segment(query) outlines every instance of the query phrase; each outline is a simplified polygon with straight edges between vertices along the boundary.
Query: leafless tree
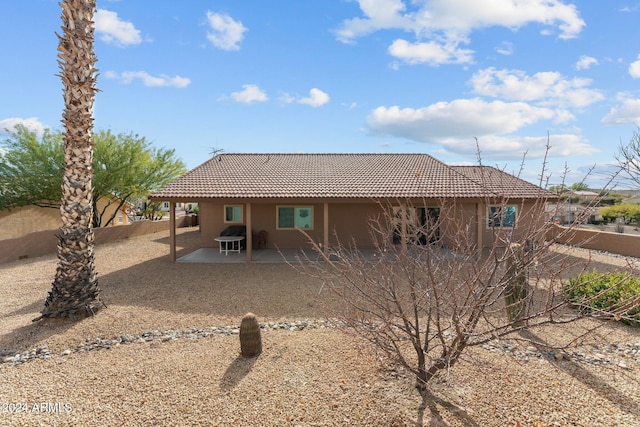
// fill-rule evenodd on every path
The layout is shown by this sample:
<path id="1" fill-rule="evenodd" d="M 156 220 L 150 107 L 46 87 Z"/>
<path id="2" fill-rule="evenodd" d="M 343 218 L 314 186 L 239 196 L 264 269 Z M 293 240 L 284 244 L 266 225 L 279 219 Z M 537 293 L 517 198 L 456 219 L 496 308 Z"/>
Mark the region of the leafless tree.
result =
<path id="1" fill-rule="evenodd" d="M 629 143 L 625 144 L 620 144 L 616 158 L 617 161 L 620 167 L 625 173 L 624 177 L 636 187 L 640 186 L 640 129 L 635 131 Z"/>
<path id="2" fill-rule="evenodd" d="M 497 208 L 478 217 L 460 208 L 460 200 L 398 200 L 381 204 L 383 214 L 370 219 L 370 234 L 373 248 L 361 249 L 353 242 L 341 242 L 334 236 L 335 244 L 328 248 L 310 238 L 310 242 L 320 261 L 309 254 L 292 265 L 303 273 L 319 279 L 343 304 L 331 306 L 332 314 L 340 327 L 370 341 L 388 357 L 415 375 L 417 388 L 425 395 L 429 381 L 439 372 L 453 367 L 468 347 L 481 345 L 495 339 L 524 338 L 520 331 L 573 322 L 585 317 L 611 315 L 618 319 L 624 317 L 624 311 L 612 313 L 579 310 L 566 299 L 568 274 L 575 275 L 587 268 L 588 261 L 580 262 L 566 254 L 571 248 L 556 244 L 559 237 L 573 232 L 581 217 L 557 234 L 549 234 L 549 225 L 545 220 L 545 205 L 554 195 L 541 189 L 539 197 L 532 201 L 513 201 L 504 196 L 486 196 L 482 203 Z M 437 206 L 437 215 L 420 224 L 412 219 L 416 207 Z M 490 236 L 491 244 L 480 244 L 474 231 L 479 220 Z M 515 203 L 518 227 L 504 227 L 504 217 Z"/>

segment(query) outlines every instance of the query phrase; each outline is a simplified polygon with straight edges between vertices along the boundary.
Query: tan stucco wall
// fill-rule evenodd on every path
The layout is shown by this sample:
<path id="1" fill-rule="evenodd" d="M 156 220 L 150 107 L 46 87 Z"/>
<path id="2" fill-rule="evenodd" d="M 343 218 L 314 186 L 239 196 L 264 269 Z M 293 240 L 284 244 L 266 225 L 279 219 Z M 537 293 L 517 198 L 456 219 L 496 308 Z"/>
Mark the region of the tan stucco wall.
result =
<path id="1" fill-rule="evenodd" d="M 384 210 L 400 203 L 382 204 L 371 201 L 330 201 L 329 206 L 329 220 L 328 224 L 329 244 L 336 245 L 336 234 L 343 245 L 349 245 L 354 239 L 357 246 L 363 248 L 373 247 L 369 226 L 369 219 L 381 215 Z M 314 228 L 305 232 L 316 241 L 321 243 L 324 239 L 324 204 L 300 200 L 285 202 L 267 201 L 251 202 L 251 220 L 253 233 L 263 229 L 268 232 L 268 248 L 301 248 L 310 247 L 307 239 L 299 230 L 276 230 L 276 206 L 314 206 Z M 224 205 L 243 205 L 243 224 L 247 223 L 247 205 L 237 201 L 218 202 L 199 202 L 200 209 L 201 245 L 205 247 L 217 247 L 218 243 L 214 240 L 229 224 L 224 222 Z M 448 228 L 455 228 L 459 222 L 468 225 L 469 237 L 476 243 L 477 236 L 476 217 L 476 202 L 469 202 L 461 204 L 455 212 L 462 217 L 457 222 L 445 220 L 442 226 L 443 243 L 451 246 L 455 243 L 447 235 Z M 413 206 L 438 207 L 439 201 L 414 201 Z"/>
<path id="2" fill-rule="evenodd" d="M 534 201 L 525 201 L 524 203 L 516 202 L 508 204 L 517 206 L 517 226 L 514 230 L 508 229 L 500 230 L 496 230 L 496 233 L 505 233 L 510 236 L 508 241 L 518 242 L 524 239 L 524 236 L 531 236 L 537 230 L 543 232 L 545 221 L 544 208 L 541 204 Z M 482 213 L 481 226 L 483 230 L 483 248 L 492 247 L 495 237 L 488 225 L 488 207 L 484 206 L 481 210 Z"/>
<path id="3" fill-rule="evenodd" d="M 567 228 L 555 224 L 551 224 L 547 235 L 550 239 L 556 237 L 559 243 L 563 243 L 588 249 L 599 250 L 632 257 L 640 257 L 640 236 L 637 235 L 576 228 L 567 233 Z"/>
<path id="4" fill-rule="evenodd" d="M 316 240 L 321 240 L 323 235 L 323 205 L 299 201 L 294 203 L 288 202 L 284 203 L 266 202 L 251 203 L 251 228 L 254 233 L 264 229 L 268 233 L 267 248 L 293 248 L 306 247 L 307 239 L 299 230 L 276 230 L 276 206 L 313 206 L 314 212 L 314 229 L 306 230 L 309 235 Z M 218 243 L 214 239 L 219 236 L 221 231 L 231 225 L 246 225 L 247 217 L 247 208 L 246 204 L 235 201 L 220 203 L 199 203 L 199 213 L 202 247 L 218 247 Z M 228 205 L 243 205 L 243 224 L 224 223 L 224 208 Z"/>
<path id="5" fill-rule="evenodd" d="M 14 238 L 31 233 L 40 231 L 58 229 L 62 226 L 60 208 L 49 208 L 33 206 L 25 206 L 16 208 L 0 211 L 0 240 Z M 126 213 L 124 211 L 120 213 L 123 221 L 119 223 L 117 214 L 111 225 L 125 225 L 129 223 Z M 114 204 L 108 207 L 104 217 L 109 218 L 112 213 L 116 210 L 117 204 Z M 102 209 L 105 204 L 102 200 L 97 203 L 98 209 Z"/>
<path id="6" fill-rule="evenodd" d="M 56 234 L 59 229 L 51 229 L 30 233 L 14 238 L 0 240 L 0 264 L 17 260 L 37 257 L 49 254 L 55 253 L 57 249 L 57 241 Z M 168 230 L 169 228 L 169 221 L 148 221 L 137 221 L 125 226 L 94 229 L 95 239 L 95 243 L 98 245 L 123 239 L 146 234 Z M 187 222 L 188 217 L 181 217 L 176 220 L 176 227 L 190 226 Z"/>
<path id="7" fill-rule="evenodd" d="M 26 206 L 0 211 L 0 240 L 13 238 L 30 233 L 45 230 L 60 228 L 62 224 L 60 210 L 59 208 L 44 208 L 33 206 Z"/>

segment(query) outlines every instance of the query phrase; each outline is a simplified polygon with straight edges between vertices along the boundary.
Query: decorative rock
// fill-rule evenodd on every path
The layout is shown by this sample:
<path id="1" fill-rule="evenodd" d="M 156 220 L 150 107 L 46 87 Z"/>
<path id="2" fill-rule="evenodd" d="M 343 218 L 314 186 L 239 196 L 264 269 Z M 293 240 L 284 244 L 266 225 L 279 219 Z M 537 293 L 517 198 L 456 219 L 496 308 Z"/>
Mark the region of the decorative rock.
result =
<path id="1" fill-rule="evenodd" d="M 239 332 L 239 335 L 241 347 L 241 353 L 243 357 L 254 357 L 259 355 L 262 351 L 261 332 L 260 326 L 254 314 L 252 313 L 247 313 L 242 319 Z"/>

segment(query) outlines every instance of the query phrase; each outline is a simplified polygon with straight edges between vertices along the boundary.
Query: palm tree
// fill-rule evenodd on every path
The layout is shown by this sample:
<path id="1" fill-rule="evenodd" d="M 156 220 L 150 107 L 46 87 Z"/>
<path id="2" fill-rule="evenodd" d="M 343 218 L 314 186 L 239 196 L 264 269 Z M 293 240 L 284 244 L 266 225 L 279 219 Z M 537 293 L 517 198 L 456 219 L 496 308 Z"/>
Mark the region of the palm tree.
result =
<path id="1" fill-rule="evenodd" d="M 61 0 L 63 36 L 58 35 L 58 62 L 60 67 L 65 106 L 62 120 L 64 128 L 64 160 L 61 208 L 62 226 L 58 235 L 58 264 L 54 280 L 40 317 L 65 317 L 74 320 L 87 314 L 91 315 L 103 304 L 99 298 L 100 291 L 96 276 L 94 260 L 94 235 L 92 227 L 92 205 L 93 119 L 92 112 L 96 89 L 95 84 L 97 72 L 95 68 L 96 59 L 93 48 L 94 34 L 93 18 L 96 8 L 96 0 Z"/>

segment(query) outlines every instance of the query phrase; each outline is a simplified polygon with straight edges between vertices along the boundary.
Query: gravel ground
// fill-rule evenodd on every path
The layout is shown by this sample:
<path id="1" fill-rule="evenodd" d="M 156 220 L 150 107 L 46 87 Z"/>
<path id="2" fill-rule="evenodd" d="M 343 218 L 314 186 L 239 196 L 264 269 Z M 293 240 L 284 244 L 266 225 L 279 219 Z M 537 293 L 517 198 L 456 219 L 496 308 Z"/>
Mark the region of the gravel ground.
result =
<path id="1" fill-rule="evenodd" d="M 176 425 L 303 426 L 401 426 L 405 425 L 458 426 L 640 426 L 640 331 L 618 324 L 605 324 L 593 337 L 565 354 L 518 343 L 494 342 L 482 348 L 473 348 L 453 369 L 437 378 L 425 405 L 413 386 L 413 379 L 403 371 L 381 363 L 373 349 L 324 323 L 323 305 L 332 303 L 316 283 L 285 265 L 175 264 L 168 260 L 168 233 L 157 233 L 97 247 L 95 256 L 104 300 L 108 306 L 93 317 L 74 323 L 51 320 L 31 322 L 39 313 L 54 276 L 57 260 L 52 256 L 0 265 L 0 425 L 21 426 L 83 425 L 136 426 Z M 263 353 L 255 359 L 240 358 L 237 328 L 243 313 L 255 312 L 263 327 Z M 550 342 L 588 328 L 593 323 L 585 322 L 550 331 L 534 331 L 533 338 Z M 600 270 L 625 267 L 625 258 L 576 251 L 574 256 L 591 257 Z M 179 256 L 198 247 L 198 230 L 179 230 Z"/>

